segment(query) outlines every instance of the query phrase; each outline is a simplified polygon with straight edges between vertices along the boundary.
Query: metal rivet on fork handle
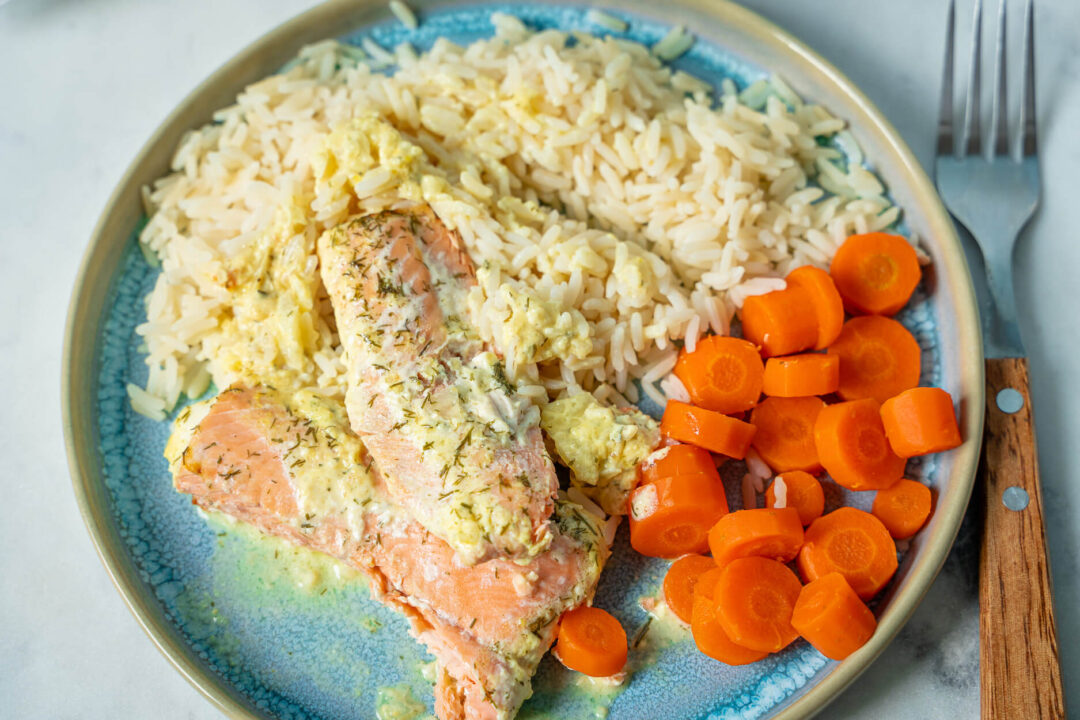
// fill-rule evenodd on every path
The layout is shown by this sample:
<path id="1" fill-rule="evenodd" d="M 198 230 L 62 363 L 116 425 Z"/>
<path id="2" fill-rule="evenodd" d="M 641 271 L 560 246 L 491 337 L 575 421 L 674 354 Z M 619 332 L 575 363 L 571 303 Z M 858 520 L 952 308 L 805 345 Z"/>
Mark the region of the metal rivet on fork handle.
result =
<path id="1" fill-rule="evenodd" d="M 1030 498 L 1027 492 L 1022 488 L 1018 486 L 1010 486 L 1002 493 L 1002 503 L 1009 509 L 1015 511 L 1019 511 L 1023 510 L 1028 506 Z"/>
<path id="2" fill-rule="evenodd" d="M 996 405 L 1001 411 L 1009 414 L 1013 414 L 1021 410 L 1024 405 L 1024 399 L 1022 394 L 1013 388 L 1006 388 L 999 391 L 996 396 Z"/>

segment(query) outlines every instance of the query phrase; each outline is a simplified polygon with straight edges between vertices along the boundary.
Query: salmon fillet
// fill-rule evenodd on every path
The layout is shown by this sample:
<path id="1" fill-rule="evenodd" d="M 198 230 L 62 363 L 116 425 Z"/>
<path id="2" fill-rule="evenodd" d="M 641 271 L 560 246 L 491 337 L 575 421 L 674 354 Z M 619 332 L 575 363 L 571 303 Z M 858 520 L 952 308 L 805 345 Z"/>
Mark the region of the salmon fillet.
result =
<path id="1" fill-rule="evenodd" d="M 539 410 L 508 381 L 500 358 L 487 349 L 467 323 L 466 294 L 475 282 L 473 268 L 458 239 L 426 206 L 404 211 L 388 211 L 362 217 L 328 231 L 318 241 L 320 271 L 332 303 L 347 367 L 346 406 L 351 425 L 373 457 L 392 496 L 432 533 L 447 542 L 466 565 L 499 555 L 526 559 L 546 550 L 551 540 L 550 518 L 559 484 L 539 427 Z"/>
<path id="2" fill-rule="evenodd" d="M 554 640 L 560 615 L 590 599 L 608 552 L 601 538 L 599 520 L 571 502 L 556 501 L 549 547 L 525 563 L 500 556 L 468 566 L 455 562 L 454 549 L 413 519 L 395 502 L 358 438 L 349 431 L 342 405 L 306 390 L 289 394 L 266 387 L 234 387 L 181 413 L 166 449 L 177 490 L 190 495 L 197 506 L 224 513 L 274 535 L 338 558 L 367 573 L 375 595 L 408 616 L 413 633 L 437 658 L 436 711 L 442 720 L 497 720 L 511 718 L 531 692 L 531 679 L 540 660 Z"/>

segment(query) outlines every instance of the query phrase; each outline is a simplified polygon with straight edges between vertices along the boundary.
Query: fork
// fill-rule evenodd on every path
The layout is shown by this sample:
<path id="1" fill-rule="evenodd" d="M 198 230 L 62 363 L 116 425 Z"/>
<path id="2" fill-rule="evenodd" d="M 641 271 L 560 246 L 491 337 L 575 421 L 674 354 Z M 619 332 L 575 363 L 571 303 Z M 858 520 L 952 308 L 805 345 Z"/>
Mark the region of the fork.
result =
<path id="1" fill-rule="evenodd" d="M 980 307 L 986 362 L 986 423 L 979 475 L 983 501 L 983 533 L 980 558 L 980 648 L 981 718 L 1016 719 L 1065 718 L 1050 574 L 1046 553 L 1041 494 L 1029 389 L 1028 364 L 1020 336 L 1012 279 L 1012 259 L 1016 238 L 1037 208 L 1040 191 L 1035 112 L 1033 1 L 1025 4 L 1020 131 L 1014 143 L 1009 142 L 1006 70 L 1006 0 L 999 0 L 991 122 L 992 142 L 984 150 L 980 119 L 980 71 L 982 0 L 976 0 L 967 90 L 960 138 L 955 137 L 953 100 L 955 0 L 950 0 L 946 31 L 946 46 L 935 171 L 938 190 L 951 214 L 975 238 L 986 266 L 989 300 Z"/>

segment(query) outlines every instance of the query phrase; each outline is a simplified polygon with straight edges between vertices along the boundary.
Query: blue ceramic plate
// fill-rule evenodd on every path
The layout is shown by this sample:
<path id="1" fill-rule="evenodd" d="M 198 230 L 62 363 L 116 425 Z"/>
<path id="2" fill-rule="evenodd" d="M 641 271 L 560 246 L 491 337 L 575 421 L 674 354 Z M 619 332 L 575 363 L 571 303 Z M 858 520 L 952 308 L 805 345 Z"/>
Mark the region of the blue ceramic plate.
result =
<path id="1" fill-rule="evenodd" d="M 109 571 L 142 625 L 181 672 L 227 713 L 236 717 L 371 718 L 389 698 L 411 696 L 430 709 L 431 682 L 425 679 L 426 652 L 408 636 L 405 620 L 368 596 L 365 582 L 330 561 L 196 513 L 188 498 L 175 493 L 162 452 L 170 427 L 133 413 L 126 396 L 126 383 L 144 384 L 147 372 L 134 328 L 145 319 L 143 299 L 158 274 L 141 256 L 134 239 L 141 222 L 137 188 L 163 173 L 181 131 L 203 123 L 247 83 L 278 68 L 305 42 L 333 35 L 354 43 L 367 34 L 386 47 L 407 40 L 421 50 L 442 36 L 463 44 L 493 32 L 488 17 L 496 9 L 516 15 L 532 27 L 609 32 L 588 22 L 585 8 L 571 5 L 423 6 L 421 28 L 410 32 L 376 5 L 330 3 L 294 20 L 245 51 L 192 94 L 148 144 L 110 202 L 89 248 L 69 319 L 65 391 L 66 427 L 76 490 L 89 527 Z M 922 384 L 942 386 L 961 400 L 961 420 L 967 443 L 956 452 L 910 462 L 907 474 L 933 485 L 938 499 L 934 517 L 903 558 L 897 578 L 877 605 L 880 627 L 872 642 L 842 664 L 828 661 L 802 640 L 759 663 L 739 668 L 721 665 L 697 652 L 687 632 L 670 623 L 653 624 L 632 660 L 633 678 L 620 692 L 591 692 L 586 681 L 546 657 L 535 680 L 535 694 L 522 709 L 521 718 L 585 718 L 608 706 L 611 718 L 714 718 L 805 717 L 817 711 L 879 653 L 921 599 L 951 544 L 970 490 L 981 427 L 982 364 L 970 285 L 956 239 L 928 183 L 890 127 L 842 77 L 798 43 L 750 13 L 724 3 L 673 3 L 666 18 L 695 29 L 699 41 L 675 65 L 715 84 L 727 76 L 741 86 L 777 71 L 799 92 L 849 121 L 869 160 L 905 212 L 905 227 L 925 238 L 935 265 L 900 319 L 914 334 L 923 350 Z M 648 618 L 637 601 L 655 593 L 667 563 L 643 558 L 629 550 L 624 527 L 598 590 L 595 604 L 613 612 L 632 635 Z M 625 37 L 652 45 L 670 29 L 643 4 L 618 14 L 630 23 Z M 829 509 L 843 503 L 866 508 L 872 498 L 840 491 L 830 484 Z M 735 481 L 730 504 L 741 506 Z"/>

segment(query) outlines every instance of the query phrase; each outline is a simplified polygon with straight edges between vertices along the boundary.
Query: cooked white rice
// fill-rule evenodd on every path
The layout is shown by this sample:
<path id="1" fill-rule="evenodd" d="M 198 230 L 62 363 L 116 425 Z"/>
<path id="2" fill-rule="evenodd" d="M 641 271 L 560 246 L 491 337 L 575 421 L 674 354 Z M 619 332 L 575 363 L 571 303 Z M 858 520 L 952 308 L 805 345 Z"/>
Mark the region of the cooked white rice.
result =
<path id="1" fill-rule="evenodd" d="M 668 61 L 676 59 L 690 49 L 694 42 L 694 37 L 686 32 L 686 28 L 682 26 L 675 26 L 658 42 L 652 48 L 653 54 L 660 59 Z"/>
<path id="2" fill-rule="evenodd" d="M 392 12 L 399 20 L 404 25 L 409 29 L 416 29 L 419 24 L 416 16 L 412 10 L 401 0 L 390 0 L 389 4 L 389 8 Z"/>
<path id="3" fill-rule="evenodd" d="M 774 498 L 775 498 L 773 507 L 779 509 L 787 507 L 787 491 L 786 484 L 782 476 L 777 476 L 773 483 Z"/>
<path id="4" fill-rule="evenodd" d="M 598 26 L 617 32 L 623 32 L 628 28 L 628 24 L 624 21 L 608 13 L 595 9 L 590 9 L 586 14 L 586 20 Z"/>
<path id="5" fill-rule="evenodd" d="M 686 392 L 670 375 L 680 344 L 691 347 L 707 332 L 727 334 L 733 313 L 746 296 L 779 287 L 787 270 L 803 264 L 824 265 L 849 233 L 885 228 L 898 217 L 875 177 L 859 165 L 844 169 L 839 152 L 816 141 L 843 131 L 844 124 L 819 106 L 804 103 L 778 79 L 753 85 L 737 97 L 732 83 L 714 100 L 704 82 L 668 68 L 644 45 L 578 33 L 569 48 L 567 32 L 529 32 L 515 17 L 495 15 L 496 36 L 462 48 L 442 39 L 420 56 L 408 45 L 391 52 L 366 39 L 361 51 L 329 41 L 305 48 L 287 70 L 247 87 L 214 123 L 186 135 L 173 160 L 173 173 L 157 181 L 145 197 L 151 215 L 140 239 L 161 261 L 162 273 L 147 300 L 148 321 L 137 330 L 145 337 L 150 375 L 145 394 L 131 390 L 136 407 L 160 418 L 185 393 L 201 393 L 211 377 L 219 387 L 238 379 L 241 348 L 249 367 L 287 367 L 301 382 L 338 396 L 344 393 L 343 364 L 331 308 L 318 275 L 314 238 L 353 214 L 386 207 L 403 194 L 429 202 L 445 223 L 459 232 L 481 271 L 470 301 L 473 323 L 507 360 L 524 391 L 539 400 L 582 389 L 614 404 L 639 398 L 635 378 L 657 402 Z M 239 335 L 230 278 L 261 243 L 289 261 L 290 327 L 264 343 Z M 543 310 L 540 344 L 524 345 L 514 314 L 535 301 Z M 421 157 L 403 170 L 379 153 L 416 146 Z M 661 42 L 664 57 L 694 40 L 684 32 Z M 358 141 L 365 127 L 380 137 Z M 392 63 L 389 77 L 371 69 Z"/>

